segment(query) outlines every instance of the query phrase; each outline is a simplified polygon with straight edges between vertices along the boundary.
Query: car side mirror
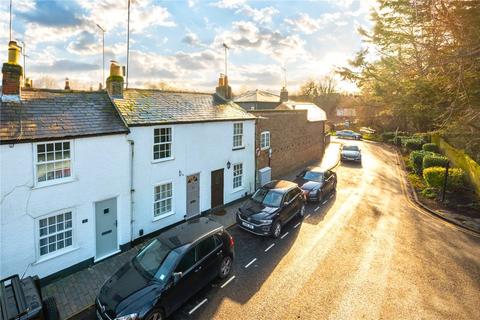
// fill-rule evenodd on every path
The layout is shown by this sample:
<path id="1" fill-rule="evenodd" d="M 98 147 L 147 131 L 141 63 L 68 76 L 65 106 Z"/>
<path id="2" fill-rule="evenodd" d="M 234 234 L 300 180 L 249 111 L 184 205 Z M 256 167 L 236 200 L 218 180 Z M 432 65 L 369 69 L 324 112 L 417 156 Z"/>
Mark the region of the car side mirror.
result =
<path id="1" fill-rule="evenodd" d="M 181 272 L 174 272 L 173 275 L 173 283 L 176 284 L 179 282 L 183 275 L 183 273 Z"/>

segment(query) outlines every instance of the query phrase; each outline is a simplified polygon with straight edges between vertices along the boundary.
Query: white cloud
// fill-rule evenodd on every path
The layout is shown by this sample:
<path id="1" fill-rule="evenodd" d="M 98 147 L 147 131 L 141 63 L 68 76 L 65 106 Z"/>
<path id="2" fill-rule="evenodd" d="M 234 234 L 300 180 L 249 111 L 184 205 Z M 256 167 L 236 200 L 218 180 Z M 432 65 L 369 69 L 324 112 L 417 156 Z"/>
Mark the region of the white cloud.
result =
<path id="1" fill-rule="evenodd" d="M 301 13 L 294 19 L 289 18 L 285 19 L 285 23 L 291 26 L 295 30 L 307 34 L 311 34 L 321 29 L 330 24 L 343 25 L 346 21 L 340 21 L 342 15 L 339 11 L 334 13 L 328 13 L 322 14 L 319 18 L 315 19 L 311 17 L 306 13 Z"/>
<path id="2" fill-rule="evenodd" d="M 212 3 L 212 5 L 219 8 L 230 9 L 236 9 L 240 7 L 247 2 L 245 1 L 247 0 L 221 0 L 214 3 Z"/>
<path id="3" fill-rule="evenodd" d="M 241 13 L 246 15 L 250 17 L 256 22 L 262 23 L 266 23 L 267 24 L 272 22 L 272 17 L 279 13 L 279 12 L 276 8 L 272 7 L 267 7 L 259 9 L 253 8 L 248 5 L 246 5 L 241 8 L 237 10 L 237 13 Z"/>

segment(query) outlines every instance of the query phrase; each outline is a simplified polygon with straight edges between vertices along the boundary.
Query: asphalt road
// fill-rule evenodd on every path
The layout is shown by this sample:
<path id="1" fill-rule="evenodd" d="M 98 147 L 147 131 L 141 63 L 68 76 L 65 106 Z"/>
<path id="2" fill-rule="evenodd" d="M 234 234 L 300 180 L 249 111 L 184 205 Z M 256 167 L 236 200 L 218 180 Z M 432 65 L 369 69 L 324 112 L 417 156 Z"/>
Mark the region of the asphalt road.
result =
<path id="1" fill-rule="evenodd" d="M 396 153 L 374 143 L 341 141 L 360 145 L 363 155 L 363 165 L 341 164 L 336 170 L 338 177 L 337 193 L 323 203 L 309 205 L 307 214 L 303 221 L 296 219 L 287 226 L 281 239 L 276 240 L 258 237 L 247 233 L 235 226 L 230 229 L 236 244 L 236 257 L 232 280 L 214 283 L 191 299 L 184 307 L 173 315 L 173 319 L 424 319 L 480 319 L 480 239 L 419 211 L 407 200 Z"/>

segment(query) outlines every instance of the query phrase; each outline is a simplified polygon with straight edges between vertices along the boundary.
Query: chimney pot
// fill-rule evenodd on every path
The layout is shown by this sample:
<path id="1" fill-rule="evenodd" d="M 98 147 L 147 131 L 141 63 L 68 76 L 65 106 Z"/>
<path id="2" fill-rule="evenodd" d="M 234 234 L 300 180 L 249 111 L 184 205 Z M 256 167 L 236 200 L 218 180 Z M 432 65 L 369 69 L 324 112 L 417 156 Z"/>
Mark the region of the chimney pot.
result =
<path id="1" fill-rule="evenodd" d="M 219 78 L 219 82 L 217 87 L 216 88 L 216 94 L 227 100 L 230 100 L 232 96 L 232 92 L 231 88 L 228 84 L 228 78 L 226 75 L 222 74 L 220 74 Z"/>
<path id="2" fill-rule="evenodd" d="M 284 87 L 281 89 L 280 96 L 280 102 L 285 102 L 289 100 L 289 95 L 287 90 L 286 87 Z"/>
<path id="3" fill-rule="evenodd" d="M 64 90 L 71 90 L 69 82 L 69 80 L 67 77 L 65 80 L 65 85 Z"/>
<path id="4" fill-rule="evenodd" d="M 106 87 L 107 91 L 110 96 L 119 98 L 123 98 L 123 90 L 124 84 L 123 71 L 122 67 L 118 64 L 118 62 L 112 60 L 111 62 L 110 69 L 110 76 L 107 78 L 106 83 Z"/>

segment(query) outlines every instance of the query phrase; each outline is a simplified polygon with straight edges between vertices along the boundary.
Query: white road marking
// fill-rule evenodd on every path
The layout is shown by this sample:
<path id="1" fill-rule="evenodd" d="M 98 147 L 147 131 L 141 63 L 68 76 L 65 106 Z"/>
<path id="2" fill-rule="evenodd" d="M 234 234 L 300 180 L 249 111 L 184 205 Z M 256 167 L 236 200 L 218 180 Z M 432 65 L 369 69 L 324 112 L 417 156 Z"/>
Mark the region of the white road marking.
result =
<path id="1" fill-rule="evenodd" d="M 319 206 L 314 209 L 315 212 L 319 210 L 320 207 Z"/>
<path id="2" fill-rule="evenodd" d="M 265 253 L 266 252 L 272 248 L 275 244 L 274 242 L 273 244 L 272 244 L 268 247 L 265 249 Z"/>
<path id="3" fill-rule="evenodd" d="M 232 276 L 231 278 L 221 285 L 221 288 L 223 288 L 229 284 L 229 283 L 235 279 L 235 276 Z"/>
<path id="4" fill-rule="evenodd" d="M 301 223 L 302 222 L 298 222 L 294 227 L 295 228 L 297 228 Z"/>
<path id="5" fill-rule="evenodd" d="M 309 218 L 311 215 L 312 214 L 308 214 L 305 218 Z"/>
<path id="6" fill-rule="evenodd" d="M 287 232 L 281 236 L 281 239 L 285 238 L 289 233 L 290 232 Z"/>
<path id="7" fill-rule="evenodd" d="M 327 200 L 326 200 L 322 202 L 322 204 L 326 204 L 327 202 Z"/>
<path id="8" fill-rule="evenodd" d="M 247 268 L 257 260 L 257 258 L 255 258 L 246 265 L 245 264 L 245 268 Z"/>
<path id="9" fill-rule="evenodd" d="M 194 312 L 205 303 L 207 302 L 207 298 L 206 298 L 202 301 L 192 309 L 189 311 L 189 315 L 190 315 Z"/>
<path id="10" fill-rule="evenodd" d="M 335 196 L 334 195 L 333 192 L 332 195 L 328 198 L 331 199 Z"/>

